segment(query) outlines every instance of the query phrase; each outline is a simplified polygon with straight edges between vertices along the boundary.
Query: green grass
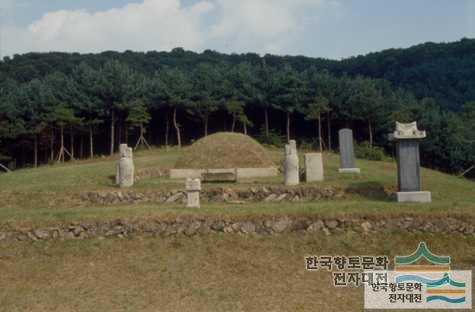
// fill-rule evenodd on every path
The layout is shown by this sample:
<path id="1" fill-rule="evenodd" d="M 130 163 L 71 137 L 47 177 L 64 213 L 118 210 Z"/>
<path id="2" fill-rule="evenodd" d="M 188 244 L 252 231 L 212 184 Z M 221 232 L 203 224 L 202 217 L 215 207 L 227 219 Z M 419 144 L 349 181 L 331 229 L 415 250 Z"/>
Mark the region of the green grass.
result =
<path id="1" fill-rule="evenodd" d="M 217 234 L 197 236 L 153 237 L 134 236 L 123 239 L 91 239 L 80 241 L 49 241 L 27 242 L 0 241 L 0 311 L 252 311 L 363 311 L 363 288 L 333 288 L 331 272 L 305 272 L 303 259 L 307 255 L 387 255 L 391 257 L 411 253 L 420 241 L 425 241 L 433 253 L 451 256 L 453 269 L 471 269 L 475 264 L 475 237 L 455 234 L 412 233 L 393 231 L 367 235 L 350 231 L 331 235 L 294 233 L 275 236 L 262 236 L 230 234 Z M 352 215 L 390 216 L 404 214 L 431 215 L 462 214 L 472 218 L 475 214 L 475 182 L 426 169 L 422 169 L 424 189 L 432 191 L 434 201 L 430 204 L 399 204 L 384 196 L 386 191 L 394 191 L 396 182 L 396 163 L 357 160 L 362 175 L 338 175 L 338 154 L 324 154 L 326 182 L 313 184 L 319 187 L 331 186 L 358 189 L 358 195 L 352 193 L 339 200 L 298 203 L 205 204 L 198 210 L 186 209 L 180 205 L 148 204 L 103 206 L 86 204 L 79 199 L 79 194 L 86 191 L 117 190 L 113 183 L 116 158 L 105 158 L 17 171 L 0 175 L 0 225 L 26 226 L 65 223 L 73 221 L 106 220 L 117 218 L 165 218 L 193 214 L 234 217 L 288 214 L 317 214 L 326 217 Z M 136 169 L 149 168 L 171 168 L 182 152 L 177 149 L 156 149 L 135 154 Z M 139 181 L 133 190 L 144 191 L 182 189 L 184 182 L 158 178 Z M 244 181 L 238 185 L 214 184 L 203 187 L 223 187 L 244 188 L 263 185 L 282 185 L 281 178 Z M 281 151 L 270 150 L 275 162 L 281 161 Z"/>
<path id="2" fill-rule="evenodd" d="M 93 160 L 89 160 L 70 162 L 59 164 L 44 166 L 34 169 L 24 169 L 18 170 L 10 174 L 0 174 L 0 190 L 4 192 L 68 192 L 75 192 L 84 190 L 111 189 L 115 187 L 112 178 L 115 174 L 115 163 L 118 159 L 118 155 L 111 157 L 97 158 Z M 181 151 L 171 148 L 168 152 L 164 149 L 155 149 L 150 151 L 143 151 L 136 154 L 134 160 L 136 169 L 156 167 L 163 168 L 172 168 Z"/>
<path id="3" fill-rule="evenodd" d="M 350 194 L 339 200 L 302 203 L 248 203 L 243 205 L 221 204 L 206 204 L 199 210 L 190 210 L 178 205 L 148 204 L 104 206 L 86 204 L 80 200 L 79 194 L 86 191 L 109 190 L 117 190 L 113 180 L 116 158 L 101 158 L 91 161 L 82 161 L 38 168 L 19 170 L 9 174 L 0 174 L 0 218 L 5 222 L 52 222 L 85 219 L 105 219 L 119 217 L 144 217 L 164 215 L 193 214 L 235 215 L 284 214 L 294 214 L 298 213 L 330 215 L 345 214 L 395 214 L 399 213 L 434 214 L 459 213 L 475 215 L 475 182 L 427 169 L 422 169 L 423 188 L 432 192 L 433 204 L 399 204 L 385 196 L 385 192 L 396 191 L 396 164 L 392 162 L 383 162 L 356 160 L 362 171 L 361 175 L 343 175 L 338 173 L 339 159 L 337 154 L 324 154 L 325 182 L 312 184 L 319 187 L 331 186 L 358 190 L 358 194 Z M 147 168 L 172 168 L 181 154 L 180 149 L 154 149 L 136 153 L 135 160 L 136 170 Z M 131 190 L 148 191 L 183 189 L 183 182 L 162 178 L 140 180 Z M 269 185 L 282 185 L 282 177 L 245 181 L 239 184 L 205 184 L 203 188 L 218 187 L 247 188 L 252 186 Z M 280 150 L 270 150 L 271 155 L 277 164 L 281 161 L 282 154 Z"/>

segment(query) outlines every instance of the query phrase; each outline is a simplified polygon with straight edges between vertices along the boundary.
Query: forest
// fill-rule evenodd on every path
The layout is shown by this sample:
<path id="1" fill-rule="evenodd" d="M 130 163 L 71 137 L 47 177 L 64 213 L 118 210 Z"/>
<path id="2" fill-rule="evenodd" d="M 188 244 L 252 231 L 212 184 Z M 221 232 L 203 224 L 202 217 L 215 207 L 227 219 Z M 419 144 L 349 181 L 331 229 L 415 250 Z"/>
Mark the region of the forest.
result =
<path id="1" fill-rule="evenodd" d="M 369 148 L 382 148 L 391 156 L 394 148 L 386 137 L 394 128 L 395 121 L 406 122 L 417 121 L 420 129 L 428 131 L 428 138 L 421 143 L 422 164 L 426 166 L 452 173 L 461 173 L 475 164 L 475 40 L 463 39 L 452 43 L 426 43 L 406 49 L 392 49 L 338 61 L 300 56 L 284 56 L 248 54 L 224 54 L 209 50 L 197 53 L 178 48 L 168 52 L 105 52 L 97 54 L 60 53 L 31 53 L 4 58 L 0 63 L 0 163 L 16 168 L 114 154 L 121 142 L 136 147 L 186 145 L 201 137 L 217 131 L 237 131 L 249 134 L 263 143 L 277 145 L 291 139 L 321 150 L 337 150 L 337 131 L 343 127 L 352 127 L 357 142 Z"/>

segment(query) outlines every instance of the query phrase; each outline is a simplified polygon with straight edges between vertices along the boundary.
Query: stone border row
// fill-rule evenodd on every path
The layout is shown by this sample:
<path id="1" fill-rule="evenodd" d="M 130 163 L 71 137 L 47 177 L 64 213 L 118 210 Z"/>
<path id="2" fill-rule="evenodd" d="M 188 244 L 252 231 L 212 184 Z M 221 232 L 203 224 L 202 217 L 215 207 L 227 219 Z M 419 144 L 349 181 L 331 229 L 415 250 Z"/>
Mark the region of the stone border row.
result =
<path id="1" fill-rule="evenodd" d="M 69 240 L 95 238 L 103 239 L 115 237 L 122 238 L 130 236 L 169 236 L 182 235 L 186 236 L 205 235 L 215 233 L 228 233 L 262 235 L 274 235 L 288 233 L 296 233 L 320 235 L 329 235 L 351 231 L 358 233 L 375 233 L 389 231 L 400 231 L 421 233 L 457 234 L 471 236 L 475 236 L 475 221 L 467 217 L 399 217 L 376 219 L 369 219 L 364 217 L 344 218 L 322 218 L 315 216 L 294 216 L 242 218 L 231 219 L 227 218 L 216 218 L 197 216 L 187 216 L 170 219 L 122 220 L 87 222 L 78 222 L 62 225 L 38 228 L 26 228 L 18 229 L 7 226 L 0 227 L 0 241 Z"/>
<path id="2" fill-rule="evenodd" d="M 209 202 L 243 204 L 247 202 L 278 202 L 287 201 L 291 202 L 304 201 L 330 200 L 343 198 L 346 192 L 340 188 L 332 187 L 320 187 L 302 186 L 290 188 L 282 186 L 265 186 L 261 187 L 253 187 L 242 189 L 225 188 L 221 187 L 201 190 L 200 197 L 203 202 Z M 120 190 L 116 191 L 96 191 L 84 192 L 80 194 L 80 200 L 89 204 L 94 204 L 107 205 L 125 203 L 129 204 L 147 202 L 152 202 L 170 204 L 175 203 L 184 204 L 186 200 L 186 195 L 184 190 L 161 191 L 147 191 L 141 192 L 130 190 Z"/>

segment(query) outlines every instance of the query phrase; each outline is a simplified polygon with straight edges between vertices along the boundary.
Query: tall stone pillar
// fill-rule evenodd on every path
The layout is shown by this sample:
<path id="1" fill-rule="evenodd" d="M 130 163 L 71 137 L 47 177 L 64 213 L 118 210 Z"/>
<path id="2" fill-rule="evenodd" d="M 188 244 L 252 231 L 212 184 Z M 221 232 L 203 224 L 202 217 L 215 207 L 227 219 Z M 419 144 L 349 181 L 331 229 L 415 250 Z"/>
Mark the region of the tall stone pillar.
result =
<path id="1" fill-rule="evenodd" d="M 118 174 L 116 178 L 118 181 L 118 183 L 121 188 L 130 187 L 134 185 L 134 170 L 133 155 L 132 148 L 127 147 L 121 150 L 121 157 L 118 163 Z"/>
<path id="2" fill-rule="evenodd" d="M 200 198 L 201 184 L 201 180 L 198 178 L 195 179 L 191 178 L 187 178 L 186 183 L 186 187 L 187 203 L 186 207 L 189 208 L 200 208 Z"/>
<path id="3" fill-rule="evenodd" d="M 360 169 L 355 166 L 354 146 L 353 139 L 353 133 L 351 129 L 346 128 L 339 130 L 339 138 L 340 160 L 340 166 L 339 173 L 360 173 Z"/>
<path id="4" fill-rule="evenodd" d="M 397 198 L 398 202 L 417 202 L 424 203 L 431 202 L 431 192 L 422 191 L 420 171 L 420 161 L 419 142 L 426 137 L 426 132 L 418 130 L 416 122 L 406 124 L 402 123 L 396 122 L 396 131 L 390 135 L 390 140 L 395 141 L 396 145 L 397 168 L 398 174 L 398 189 Z"/>
<path id="5" fill-rule="evenodd" d="M 119 147 L 119 160 L 116 164 L 116 180 L 115 178 L 116 185 L 119 185 L 120 183 L 120 171 L 119 173 L 120 167 L 120 160 L 122 157 L 126 157 L 126 149 L 128 148 L 127 144 L 120 144 Z"/>
<path id="6" fill-rule="evenodd" d="M 289 144 L 285 145 L 285 150 L 284 173 L 284 184 L 288 186 L 297 185 L 299 184 L 299 161 L 296 144 L 296 140 L 289 140 Z"/>

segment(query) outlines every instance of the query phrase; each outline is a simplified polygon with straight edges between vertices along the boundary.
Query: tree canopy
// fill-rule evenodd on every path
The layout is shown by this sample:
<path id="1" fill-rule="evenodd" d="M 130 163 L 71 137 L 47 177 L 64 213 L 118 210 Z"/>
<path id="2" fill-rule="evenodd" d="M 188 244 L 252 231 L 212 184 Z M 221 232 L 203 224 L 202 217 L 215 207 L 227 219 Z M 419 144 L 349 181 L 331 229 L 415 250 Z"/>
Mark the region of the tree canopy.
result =
<path id="1" fill-rule="evenodd" d="M 458 173 L 474 164 L 475 147 L 475 40 L 464 39 L 458 42 L 445 44 L 425 44 L 406 49 L 393 49 L 339 61 L 314 58 L 250 54 L 228 55 L 210 51 L 195 53 L 178 48 L 168 52 L 106 52 L 98 54 L 32 53 L 5 58 L 0 64 L 0 155 L 22 166 L 64 159 L 64 152 L 80 157 L 92 157 L 96 154 L 113 154 L 120 143 L 129 143 L 133 146 L 183 144 L 217 131 L 238 131 L 265 138 L 274 133 L 303 142 L 317 142 L 320 149 L 336 146 L 334 134 L 341 127 L 353 127 L 357 140 L 384 147 L 391 154 L 392 148 L 386 137 L 393 129 L 395 121 L 418 121 L 420 128 L 428 131 L 429 137 L 421 145 L 423 165 Z"/>

